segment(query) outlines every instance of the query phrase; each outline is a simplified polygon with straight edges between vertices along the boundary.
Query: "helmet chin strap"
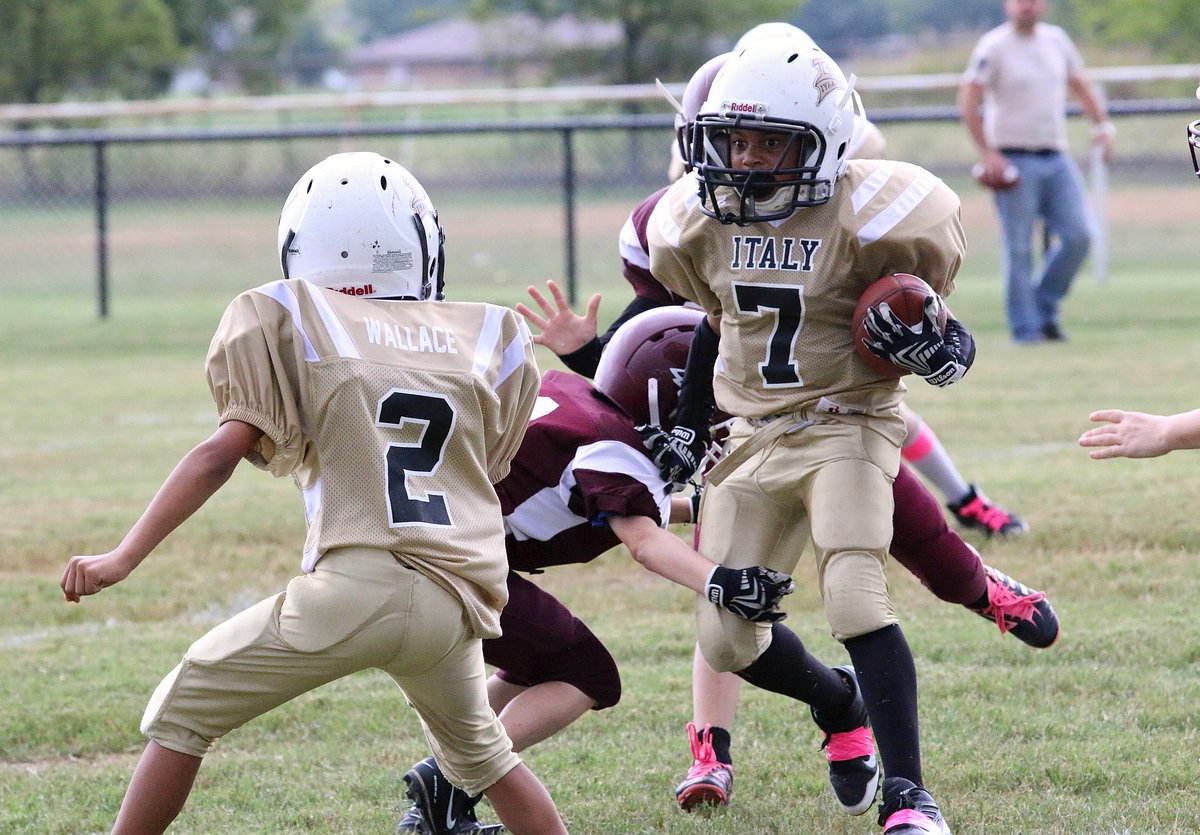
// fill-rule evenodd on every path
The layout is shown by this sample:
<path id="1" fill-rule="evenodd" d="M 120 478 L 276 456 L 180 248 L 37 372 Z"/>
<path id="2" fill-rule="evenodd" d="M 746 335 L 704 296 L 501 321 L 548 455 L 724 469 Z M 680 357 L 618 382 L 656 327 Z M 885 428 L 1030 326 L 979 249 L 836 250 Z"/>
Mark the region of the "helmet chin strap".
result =
<path id="1" fill-rule="evenodd" d="M 289 278 L 288 262 L 287 255 L 290 246 L 296 235 L 295 230 L 290 228 L 282 246 L 281 253 L 281 265 L 283 276 L 285 280 Z"/>

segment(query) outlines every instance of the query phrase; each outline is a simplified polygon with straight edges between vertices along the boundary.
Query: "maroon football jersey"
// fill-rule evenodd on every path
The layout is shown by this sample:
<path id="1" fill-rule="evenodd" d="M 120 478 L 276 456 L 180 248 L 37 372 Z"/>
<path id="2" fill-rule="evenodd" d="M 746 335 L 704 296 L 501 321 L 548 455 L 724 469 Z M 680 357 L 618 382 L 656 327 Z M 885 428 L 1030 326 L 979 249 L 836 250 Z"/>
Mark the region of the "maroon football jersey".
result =
<path id="1" fill-rule="evenodd" d="M 507 553 L 511 569 L 531 571 L 554 565 L 588 562 L 620 543 L 603 519 L 608 515 L 647 516 L 664 527 L 669 519 L 671 496 L 655 465 L 648 457 L 632 419 L 581 376 L 553 370 L 544 375 L 532 418 L 508 475 L 496 485 L 505 521 Z"/>
<path id="2" fill-rule="evenodd" d="M 651 213 L 669 187 L 663 187 L 646 198 L 632 211 L 621 230 L 618 242 L 624 277 L 632 285 L 637 296 L 654 302 L 659 305 L 683 304 L 688 300 L 673 293 L 654 278 L 649 269 L 649 251 L 647 239 L 647 227 Z"/>

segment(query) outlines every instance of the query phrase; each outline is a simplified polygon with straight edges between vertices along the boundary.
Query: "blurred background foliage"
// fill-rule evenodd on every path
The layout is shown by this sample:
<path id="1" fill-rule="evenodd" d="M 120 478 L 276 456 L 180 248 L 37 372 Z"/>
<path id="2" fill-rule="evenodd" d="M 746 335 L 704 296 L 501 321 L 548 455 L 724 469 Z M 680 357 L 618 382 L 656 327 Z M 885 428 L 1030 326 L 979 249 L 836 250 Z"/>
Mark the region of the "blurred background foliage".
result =
<path id="1" fill-rule="evenodd" d="M 619 33 L 614 40 L 561 49 L 549 58 L 546 82 L 644 83 L 653 78 L 682 82 L 704 60 L 733 43 L 737 36 L 758 22 L 781 19 L 802 27 L 836 58 L 868 63 L 912 55 L 924 56 L 908 72 L 949 72 L 961 69 L 962 52 L 945 49 L 947 42 L 971 43 L 981 32 L 1003 20 L 1002 0 L 748 0 L 735 4 L 712 0 L 437 0 L 105 0 L 26 0 L 0 4 L 0 26 L 8 36 L 0 41 L 0 103 L 24 103 L 154 97 L 180 93 L 180 77 L 203 77 L 202 95 L 261 94 L 331 87 L 348 55 L 360 47 L 448 19 L 464 17 L 482 25 L 518 13 L 542 25 L 564 18 L 609 24 Z M 1200 38 L 1200 21 L 1191 0 L 1160 0 L 1142 5 L 1113 0 L 1056 0 L 1047 19 L 1068 28 L 1094 66 L 1189 61 Z"/>

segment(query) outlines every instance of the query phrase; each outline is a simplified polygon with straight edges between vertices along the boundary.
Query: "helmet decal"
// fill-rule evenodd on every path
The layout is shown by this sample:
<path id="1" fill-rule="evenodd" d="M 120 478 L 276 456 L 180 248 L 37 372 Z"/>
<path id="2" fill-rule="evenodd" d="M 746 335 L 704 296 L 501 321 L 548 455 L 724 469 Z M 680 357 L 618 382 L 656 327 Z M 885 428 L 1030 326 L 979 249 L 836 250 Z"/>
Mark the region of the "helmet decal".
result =
<path id="1" fill-rule="evenodd" d="M 820 104 L 829 94 L 838 89 L 845 86 L 829 68 L 823 56 L 818 56 L 813 58 L 811 62 L 817 73 L 812 83 L 817 92 L 817 103 Z"/>

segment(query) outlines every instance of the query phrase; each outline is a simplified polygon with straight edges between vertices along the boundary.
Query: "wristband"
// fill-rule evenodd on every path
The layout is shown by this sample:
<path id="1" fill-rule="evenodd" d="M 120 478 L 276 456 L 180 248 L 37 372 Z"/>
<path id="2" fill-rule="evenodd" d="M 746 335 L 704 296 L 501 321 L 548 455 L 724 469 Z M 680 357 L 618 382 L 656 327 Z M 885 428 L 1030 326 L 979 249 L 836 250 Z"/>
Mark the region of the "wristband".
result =
<path id="1" fill-rule="evenodd" d="M 1093 129 L 1093 136 L 1096 138 L 1103 137 L 1113 137 L 1116 133 L 1116 128 L 1113 122 L 1107 120 L 1095 125 Z"/>

